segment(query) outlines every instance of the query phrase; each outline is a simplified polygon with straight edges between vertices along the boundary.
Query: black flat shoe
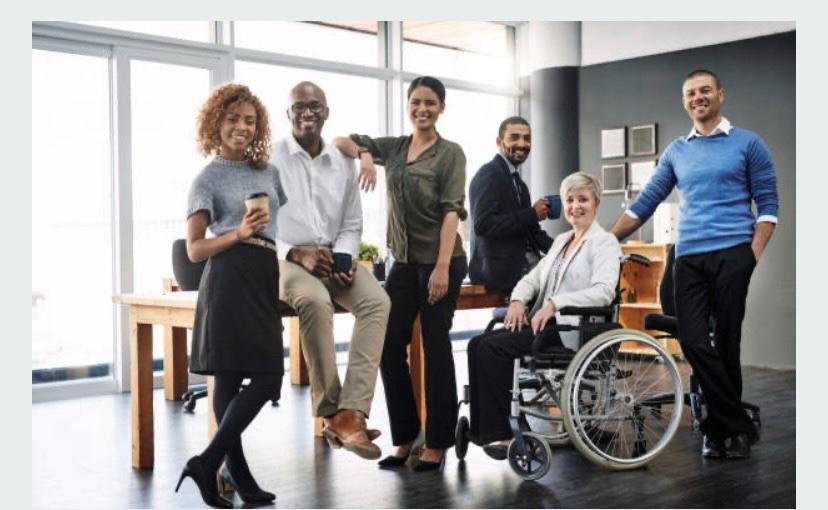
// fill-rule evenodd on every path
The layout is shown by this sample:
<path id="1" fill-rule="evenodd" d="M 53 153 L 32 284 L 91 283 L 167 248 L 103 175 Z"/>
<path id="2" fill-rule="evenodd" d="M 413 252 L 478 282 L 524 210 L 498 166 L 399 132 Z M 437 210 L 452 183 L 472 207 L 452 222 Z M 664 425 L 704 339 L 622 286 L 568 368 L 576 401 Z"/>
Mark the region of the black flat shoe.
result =
<path id="1" fill-rule="evenodd" d="M 219 495 L 216 480 L 215 473 L 211 473 L 209 468 L 205 466 L 202 460 L 199 456 L 194 456 L 188 460 L 182 472 L 175 490 L 178 491 L 185 477 L 189 477 L 196 483 L 203 501 L 208 505 L 215 508 L 233 508 L 232 502 Z"/>
<path id="2" fill-rule="evenodd" d="M 383 459 L 378 462 L 378 466 L 385 469 L 398 468 L 404 466 L 408 459 L 408 457 L 397 457 L 393 455 L 389 455 Z"/>
<path id="3" fill-rule="evenodd" d="M 230 485 L 233 489 L 245 503 L 260 504 L 268 504 L 273 502 L 277 499 L 275 494 L 264 490 L 258 487 L 252 490 L 245 491 L 241 489 L 225 466 L 221 471 L 220 474 L 222 481 Z"/>

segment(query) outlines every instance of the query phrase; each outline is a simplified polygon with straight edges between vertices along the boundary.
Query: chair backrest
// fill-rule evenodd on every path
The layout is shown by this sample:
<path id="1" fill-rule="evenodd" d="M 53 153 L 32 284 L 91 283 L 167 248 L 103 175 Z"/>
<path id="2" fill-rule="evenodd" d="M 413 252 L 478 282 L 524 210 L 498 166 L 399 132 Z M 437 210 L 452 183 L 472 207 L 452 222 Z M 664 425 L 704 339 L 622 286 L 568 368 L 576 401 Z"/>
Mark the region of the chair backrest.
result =
<path id="1" fill-rule="evenodd" d="M 198 290 L 200 281 L 206 262 L 204 261 L 194 263 L 189 258 L 187 252 L 185 239 L 176 239 L 172 246 L 172 260 L 173 272 L 181 291 Z"/>
<path id="2" fill-rule="evenodd" d="M 675 245 L 671 245 L 668 253 L 664 271 L 660 285 L 659 294 L 663 315 L 675 316 L 674 276 L 675 249 Z"/>

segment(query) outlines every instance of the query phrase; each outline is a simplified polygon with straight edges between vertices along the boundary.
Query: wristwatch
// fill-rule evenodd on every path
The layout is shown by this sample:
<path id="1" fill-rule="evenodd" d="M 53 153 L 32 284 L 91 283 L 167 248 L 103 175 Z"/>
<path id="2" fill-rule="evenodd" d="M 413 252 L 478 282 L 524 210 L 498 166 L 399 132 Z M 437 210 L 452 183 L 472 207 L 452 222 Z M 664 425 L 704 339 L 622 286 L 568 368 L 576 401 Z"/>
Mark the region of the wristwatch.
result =
<path id="1" fill-rule="evenodd" d="M 357 153 L 357 159 L 361 159 L 361 155 L 364 153 L 370 153 L 370 150 L 367 148 L 363 147 L 359 147 Z"/>

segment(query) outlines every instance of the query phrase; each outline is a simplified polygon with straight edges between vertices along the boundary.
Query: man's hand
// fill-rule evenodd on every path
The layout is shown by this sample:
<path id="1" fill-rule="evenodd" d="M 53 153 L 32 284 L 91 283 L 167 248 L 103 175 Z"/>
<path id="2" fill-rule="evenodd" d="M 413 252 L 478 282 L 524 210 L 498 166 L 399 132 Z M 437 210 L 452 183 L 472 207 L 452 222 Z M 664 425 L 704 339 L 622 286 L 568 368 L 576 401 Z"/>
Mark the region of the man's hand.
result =
<path id="1" fill-rule="evenodd" d="M 512 301 L 509 305 L 504 321 L 504 328 L 512 332 L 519 331 L 524 326 L 529 324 L 529 323 L 526 317 L 524 305 L 519 301 Z"/>
<path id="2" fill-rule="evenodd" d="M 357 264 L 355 260 L 352 264 L 351 269 L 346 273 L 336 272 L 331 274 L 330 279 L 335 283 L 341 286 L 345 287 L 349 287 L 353 282 L 355 278 Z"/>
<path id="3" fill-rule="evenodd" d="M 322 247 L 293 247 L 287 254 L 287 260 L 301 266 L 316 277 L 330 277 L 333 264 L 333 256 L 329 249 Z"/>
<path id="4" fill-rule="evenodd" d="M 538 221 L 543 221 L 541 220 L 547 219 L 549 211 L 549 205 L 548 201 L 544 196 L 534 203 L 533 208 L 537 217 Z"/>
<path id="5" fill-rule="evenodd" d="M 366 192 L 374 190 L 377 179 L 377 171 L 370 153 L 366 152 L 361 153 L 359 158 L 360 164 L 360 171 L 358 177 L 359 186 L 361 190 Z"/>
<path id="6" fill-rule="evenodd" d="M 550 300 L 545 303 L 535 314 L 532 318 L 531 323 L 532 329 L 534 334 L 538 334 L 546 325 L 549 320 L 555 315 L 556 309 L 554 302 Z"/>

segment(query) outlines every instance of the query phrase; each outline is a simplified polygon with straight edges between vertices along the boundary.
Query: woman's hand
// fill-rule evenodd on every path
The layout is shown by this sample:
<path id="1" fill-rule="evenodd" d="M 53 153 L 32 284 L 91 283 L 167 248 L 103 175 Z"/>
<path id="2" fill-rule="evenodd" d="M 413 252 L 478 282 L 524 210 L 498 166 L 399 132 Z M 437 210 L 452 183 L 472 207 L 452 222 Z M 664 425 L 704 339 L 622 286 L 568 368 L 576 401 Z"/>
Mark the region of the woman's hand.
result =
<path id="1" fill-rule="evenodd" d="M 538 310 L 532 318 L 531 323 L 532 329 L 534 334 L 538 334 L 546 325 L 550 318 L 554 317 L 556 311 L 556 307 L 553 301 L 549 300 Z"/>
<path id="2" fill-rule="evenodd" d="M 524 304 L 519 301 L 512 301 L 509 305 L 504 321 L 504 327 L 511 332 L 518 331 L 525 325 L 528 325 L 529 323 L 526 317 Z"/>
<path id="3" fill-rule="evenodd" d="M 362 152 L 359 157 L 360 165 L 360 171 L 358 177 L 359 186 L 361 190 L 366 192 L 375 190 L 377 178 L 377 172 L 371 154 L 367 152 Z"/>
<path id="4" fill-rule="evenodd" d="M 239 241 L 248 239 L 263 229 L 269 222 L 269 216 L 268 212 L 260 209 L 255 209 L 245 214 L 237 231 Z"/>
<path id="5" fill-rule="evenodd" d="M 448 290 L 449 274 L 449 269 L 448 265 L 443 265 L 438 263 L 435 266 L 430 276 L 428 283 L 428 288 L 429 294 L 428 299 L 428 303 L 433 305 L 445 296 Z"/>

